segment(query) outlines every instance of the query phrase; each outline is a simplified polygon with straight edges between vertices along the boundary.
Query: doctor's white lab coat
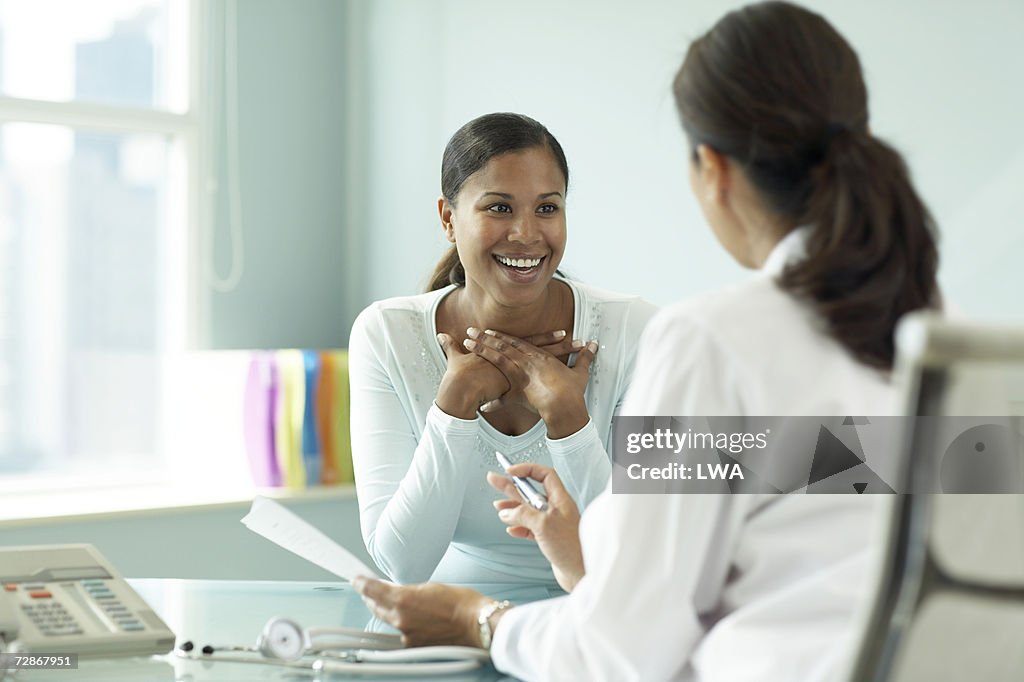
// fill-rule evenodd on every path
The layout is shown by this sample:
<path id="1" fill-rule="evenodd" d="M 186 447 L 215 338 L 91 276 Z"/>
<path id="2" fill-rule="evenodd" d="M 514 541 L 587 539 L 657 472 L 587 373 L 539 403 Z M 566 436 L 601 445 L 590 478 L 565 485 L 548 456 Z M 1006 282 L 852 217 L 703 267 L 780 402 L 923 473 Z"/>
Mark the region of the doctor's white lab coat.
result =
<path id="1" fill-rule="evenodd" d="M 609 487 L 585 512 L 580 529 L 587 574 L 569 596 L 512 608 L 499 622 L 491 650 L 497 668 L 527 680 L 626 680 L 793 681 L 837 679 L 852 643 L 853 614 L 868 597 L 867 575 L 875 555 L 870 550 L 880 500 L 874 495 L 816 495 L 612 494 Z M 745 284 L 668 307 L 650 322 L 642 338 L 635 377 L 622 414 L 701 416 L 734 415 L 820 416 L 893 414 L 895 393 L 886 376 L 859 363 L 821 330 L 812 310 L 777 287 L 773 280 L 789 259 L 802 256 L 803 233 L 796 230 L 779 243 L 759 273 Z"/>

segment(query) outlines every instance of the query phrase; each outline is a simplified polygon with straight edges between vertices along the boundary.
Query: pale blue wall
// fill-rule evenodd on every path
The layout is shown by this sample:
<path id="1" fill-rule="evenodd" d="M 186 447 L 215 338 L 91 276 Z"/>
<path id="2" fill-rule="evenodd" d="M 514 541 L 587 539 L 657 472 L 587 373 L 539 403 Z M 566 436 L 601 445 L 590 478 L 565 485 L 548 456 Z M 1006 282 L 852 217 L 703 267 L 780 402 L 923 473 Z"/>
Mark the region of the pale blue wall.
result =
<path id="1" fill-rule="evenodd" d="M 573 175 L 568 204 L 569 243 L 564 262 L 568 271 L 604 287 L 639 293 L 661 304 L 723 285 L 745 275 L 714 243 L 689 192 L 684 145 L 670 93 L 670 82 L 690 40 L 709 28 L 726 10 L 744 4 L 733 0 L 651 0 L 629 4 L 583 0 L 505 2 L 500 0 L 374 0 L 367 13 L 368 191 L 368 300 L 417 291 L 445 246 L 435 210 L 441 153 L 448 137 L 465 121 L 489 111 L 512 110 L 532 115 L 548 126 L 564 145 Z M 1019 133 L 1020 112 L 1024 110 L 1024 2 L 1002 0 L 965 3 L 954 0 L 865 1 L 809 0 L 804 4 L 823 13 L 859 50 L 870 89 L 873 131 L 901 148 L 942 230 L 942 279 L 950 299 L 971 315 L 1024 319 L 1024 267 L 1024 138 Z"/>
<path id="2" fill-rule="evenodd" d="M 744 274 L 713 241 L 688 190 L 684 144 L 668 87 L 688 43 L 738 2 L 717 0 L 650 0 L 625 8 L 621 3 L 581 0 L 505 2 L 500 0 L 248 0 L 239 3 L 241 185 L 246 235 L 246 274 L 236 292 L 209 293 L 208 340 L 213 347 L 343 346 L 354 314 L 373 299 L 419 291 L 445 246 L 435 213 L 441 151 L 450 133 L 470 118 L 490 111 L 515 109 L 547 123 L 566 148 L 573 176 L 568 207 L 570 238 L 564 264 L 569 273 L 609 288 L 635 292 L 662 304 L 743 278 Z M 1024 319 L 1024 269 L 1017 266 L 1024 249 L 1024 140 L 1017 132 L 1018 112 L 1024 109 L 1024 48 L 1018 38 L 1024 27 L 1024 4 L 1008 0 L 966 4 L 952 0 L 902 2 L 810 0 L 805 4 L 827 16 L 859 50 L 871 93 L 872 129 L 903 151 L 923 195 L 934 212 L 942 232 L 942 280 L 949 298 L 969 315 Z M 230 250 L 225 211 L 226 182 L 221 176 L 215 242 L 217 271 L 228 271 Z"/>
<path id="3" fill-rule="evenodd" d="M 204 345 L 215 348 L 292 347 L 335 347 L 347 345 L 350 317 L 346 303 L 347 272 L 346 219 L 346 108 L 350 95 L 346 73 L 347 3 L 334 0 L 243 0 L 237 2 L 239 183 L 245 251 L 245 272 L 237 288 L 224 294 L 205 285 L 201 289 L 208 302 Z M 213 263 L 222 278 L 230 271 L 232 253 L 227 209 L 229 189 L 225 152 L 228 140 L 224 132 L 225 88 L 216 86 L 209 103 L 220 112 L 215 128 L 216 162 Z M 223 44 L 224 1 L 198 3 L 206 7 L 213 49 Z M 215 83 L 224 60 L 216 53 L 206 64 Z"/>

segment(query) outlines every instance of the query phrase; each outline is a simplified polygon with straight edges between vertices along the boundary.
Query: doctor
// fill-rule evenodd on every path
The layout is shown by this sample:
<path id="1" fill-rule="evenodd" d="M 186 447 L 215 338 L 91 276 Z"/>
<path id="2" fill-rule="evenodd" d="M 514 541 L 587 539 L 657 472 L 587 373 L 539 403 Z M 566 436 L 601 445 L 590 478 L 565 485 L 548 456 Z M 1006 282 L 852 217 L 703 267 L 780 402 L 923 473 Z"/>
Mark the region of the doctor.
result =
<path id="1" fill-rule="evenodd" d="M 731 12 L 691 45 L 672 87 L 689 147 L 691 189 L 719 242 L 741 264 L 758 270 L 746 283 L 676 304 L 662 311 L 643 332 L 636 374 L 622 413 L 642 415 L 800 415 L 883 414 L 894 409 L 894 389 L 890 382 L 894 324 L 903 313 L 937 304 L 937 255 L 931 219 L 911 184 L 901 156 L 869 131 L 866 90 L 856 52 L 821 16 L 787 3 L 768 1 Z M 560 598 L 512 607 L 467 590 L 434 584 L 400 587 L 364 578 L 355 583 L 372 609 L 401 630 L 409 644 L 452 642 L 488 646 L 497 669 L 528 680 L 832 680 L 841 672 L 854 609 L 865 596 L 873 507 L 871 498 L 852 495 L 602 495 L 587 510 L 579 526 L 580 545 L 572 542 L 572 506 L 552 470 L 524 463 L 513 471 L 544 480 L 553 509 L 541 514 L 511 499 L 497 503 L 512 534 L 535 539 L 572 593 Z"/>

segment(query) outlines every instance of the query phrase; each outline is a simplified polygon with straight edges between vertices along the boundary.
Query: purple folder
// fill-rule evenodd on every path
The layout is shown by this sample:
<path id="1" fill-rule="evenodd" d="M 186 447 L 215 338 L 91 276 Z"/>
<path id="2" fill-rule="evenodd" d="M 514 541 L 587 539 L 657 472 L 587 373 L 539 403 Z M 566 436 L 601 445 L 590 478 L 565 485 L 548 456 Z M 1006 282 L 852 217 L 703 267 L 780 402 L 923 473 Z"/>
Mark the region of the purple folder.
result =
<path id="1" fill-rule="evenodd" d="M 245 392 L 244 421 L 246 450 L 249 458 L 252 477 L 256 486 L 275 487 L 281 485 L 281 476 L 276 457 L 275 446 L 274 417 L 278 393 L 279 379 L 273 353 L 265 352 L 254 352 L 250 362 Z"/>

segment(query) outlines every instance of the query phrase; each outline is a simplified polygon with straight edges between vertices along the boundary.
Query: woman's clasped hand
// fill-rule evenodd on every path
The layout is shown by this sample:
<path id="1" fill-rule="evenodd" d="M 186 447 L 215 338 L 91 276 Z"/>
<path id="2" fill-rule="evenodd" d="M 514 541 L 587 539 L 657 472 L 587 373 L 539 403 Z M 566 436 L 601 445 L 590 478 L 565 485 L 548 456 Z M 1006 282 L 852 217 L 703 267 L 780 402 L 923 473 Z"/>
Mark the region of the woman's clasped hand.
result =
<path id="1" fill-rule="evenodd" d="M 448 367 L 437 397 L 438 407 L 454 416 L 470 420 L 476 411 L 491 412 L 510 406 L 522 407 L 540 416 L 547 426 L 549 437 L 560 438 L 576 432 L 585 425 L 589 418 L 584 399 L 591 364 L 599 349 L 596 341 L 569 340 L 564 330 L 533 336 L 523 339 L 496 331 L 468 327 L 461 350 L 449 334 L 438 334 L 438 340 L 448 360 Z M 577 354 L 575 364 L 570 368 L 566 362 L 572 352 Z"/>
<path id="2" fill-rule="evenodd" d="M 522 339 L 488 330 L 482 333 L 477 328 L 469 327 L 461 344 L 446 333 L 437 333 L 437 340 L 446 357 L 448 364 L 436 401 L 444 411 L 461 418 L 471 418 L 478 409 L 484 412 L 495 411 L 503 406 L 518 405 L 540 414 L 525 393 L 525 385 L 531 378 L 525 370 L 506 357 L 512 347 L 533 355 L 534 364 L 556 364 L 568 370 L 565 361 L 572 354 L 591 347 L 582 341 L 568 338 L 564 329 L 527 337 Z M 506 345 L 499 348 L 485 342 L 499 335 Z M 581 366 L 585 373 L 595 352 L 589 352 L 589 359 Z M 586 388 L 586 375 L 583 376 L 582 389 Z M 534 382 L 543 380 L 538 374 Z"/>

